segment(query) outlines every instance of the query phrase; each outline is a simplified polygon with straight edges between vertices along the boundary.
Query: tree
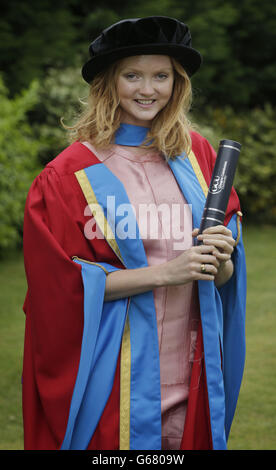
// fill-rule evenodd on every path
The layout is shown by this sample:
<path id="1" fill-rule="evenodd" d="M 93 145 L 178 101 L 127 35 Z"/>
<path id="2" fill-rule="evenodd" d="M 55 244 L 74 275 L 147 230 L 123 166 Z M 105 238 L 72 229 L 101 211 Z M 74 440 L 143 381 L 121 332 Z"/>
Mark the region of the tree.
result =
<path id="1" fill-rule="evenodd" d="M 74 22 L 74 18 L 66 1 L 56 0 L 30 0 L 26 1 L 16 0 L 11 0 L 1 5 L 0 34 L 0 66 L 6 84 L 12 95 L 29 85 L 32 80 L 36 78 L 43 80 L 47 69 L 52 66 L 62 67 L 71 63 L 76 54 L 77 46 L 76 42 L 77 32 Z"/>
<path id="2" fill-rule="evenodd" d="M 0 98 L 1 106 L 0 129 L 0 242 L 0 256 L 5 249 L 15 248 L 21 240 L 20 234 L 22 231 L 24 208 L 27 192 L 35 175 L 38 171 L 37 159 L 37 155 L 39 148 L 39 142 L 33 138 L 33 132 L 27 118 L 27 112 L 35 105 L 38 95 L 38 83 L 33 82 L 29 88 L 13 99 L 8 99 L 8 92 L 0 76 Z"/>
<path id="3" fill-rule="evenodd" d="M 193 44 L 202 54 L 204 60 L 201 70 L 192 80 L 197 95 L 203 104 L 210 103 L 215 105 L 230 104 L 237 109 L 261 105 L 265 102 L 275 103 L 276 73 L 276 65 L 274 57 L 276 48 L 276 3 L 272 0 L 261 2 L 257 0 L 173 0 L 137 0 L 133 2 L 122 0 L 80 0 L 11 0 L 2 6 L 0 24 L 0 67 L 10 92 L 14 94 L 27 86 L 34 77 L 43 80 L 49 68 L 59 68 L 78 66 L 88 58 L 88 44 L 106 27 L 118 20 L 130 17 L 140 17 L 150 15 L 164 15 L 176 17 L 188 24 L 192 32 Z"/>

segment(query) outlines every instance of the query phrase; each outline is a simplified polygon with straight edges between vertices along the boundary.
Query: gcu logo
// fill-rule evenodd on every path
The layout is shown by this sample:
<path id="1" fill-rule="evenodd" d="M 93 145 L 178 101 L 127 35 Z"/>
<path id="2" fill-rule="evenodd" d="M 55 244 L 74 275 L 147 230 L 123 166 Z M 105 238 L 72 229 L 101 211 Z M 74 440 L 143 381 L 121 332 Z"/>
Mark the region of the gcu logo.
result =
<path id="1" fill-rule="evenodd" d="M 210 188 L 210 193 L 214 194 L 218 194 L 224 187 L 224 182 L 225 182 L 224 178 L 218 175 L 216 176 L 214 176 L 214 180 L 211 187 Z"/>
<path id="2" fill-rule="evenodd" d="M 228 162 L 226 161 L 223 166 L 221 175 L 217 175 L 213 177 L 211 188 L 210 186 L 209 192 L 212 194 L 217 194 L 221 192 L 224 189 L 227 176 L 226 174 L 226 170 Z"/>

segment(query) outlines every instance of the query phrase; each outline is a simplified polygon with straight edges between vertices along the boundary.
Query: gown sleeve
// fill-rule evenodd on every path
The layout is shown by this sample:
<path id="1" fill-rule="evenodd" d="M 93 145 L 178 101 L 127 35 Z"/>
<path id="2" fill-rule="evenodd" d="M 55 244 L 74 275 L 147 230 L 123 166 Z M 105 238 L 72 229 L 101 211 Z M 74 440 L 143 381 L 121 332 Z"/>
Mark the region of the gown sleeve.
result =
<path id="1" fill-rule="evenodd" d="M 64 436 L 69 407 L 77 372 L 80 353 L 83 324 L 83 290 L 81 278 L 81 267 L 73 261 L 63 248 L 65 230 L 70 230 L 70 221 L 67 208 L 62 197 L 59 178 L 53 169 L 47 167 L 35 180 L 30 189 L 26 203 L 24 223 L 24 256 L 28 290 L 24 305 L 26 323 L 23 374 L 23 407 L 25 448 L 54 449 L 59 447 Z"/>
<path id="2" fill-rule="evenodd" d="M 111 302 L 104 302 L 104 297 L 106 274 L 117 269 L 113 264 L 95 262 L 95 249 L 84 236 L 79 214 L 82 210 L 81 202 L 74 191 L 74 178 L 67 180 L 67 186 L 53 168 L 47 167 L 34 181 L 27 198 L 24 222 L 24 256 L 28 290 L 24 306 L 26 321 L 23 374 L 24 449 L 72 449 L 117 448 L 118 437 L 119 371 L 119 356 L 127 309 L 127 298 Z M 87 261 L 72 259 L 75 253 L 84 253 Z"/>

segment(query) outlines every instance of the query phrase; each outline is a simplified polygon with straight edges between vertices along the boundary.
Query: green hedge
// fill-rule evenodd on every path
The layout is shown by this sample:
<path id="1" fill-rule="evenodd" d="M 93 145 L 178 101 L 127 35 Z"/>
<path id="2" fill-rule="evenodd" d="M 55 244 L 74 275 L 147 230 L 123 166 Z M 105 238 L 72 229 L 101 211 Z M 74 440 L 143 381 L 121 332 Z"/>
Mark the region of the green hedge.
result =
<path id="1" fill-rule="evenodd" d="M 234 184 L 240 197 L 242 208 L 242 212 L 247 220 L 262 223 L 276 224 L 276 129 L 275 125 L 276 119 L 276 111 L 271 105 L 266 104 L 263 109 L 258 108 L 246 111 L 246 113 L 236 114 L 231 107 L 212 109 L 205 109 L 203 115 L 195 117 L 199 126 L 200 131 L 209 139 L 216 150 L 220 139 L 232 139 L 242 143 L 242 148 Z"/>
<path id="2" fill-rule="evenodd" d="M 59 121 L 63 118 L 66 125 L 70 126 L 74 121 L 75 116 L 78 114 L 82 106 L 80 101 L 85 101 L 89 91 L 89 87 L 82 78 L 78 68 L 69 67 L 62 72 L 57 69 L 49 69 L 46 77 L 40 84 L 38 91 L 38 99 L 29 116 L 35 136 L 40 143 L 39 156 L 40 163 L 44 165 L 50 161 L 68 145 L 68 134 Z"/>
<path id="3" fill-rule="evenodd" d="M 38 84 L 34 81 L 29 89 L 24 91 L 18 96 L 9 100 L 7 90 L 0 76 L 0 101 L 1 105 L 0 126 L 0 256 L 6 250 L 12 249 L 22 242 L 22 230 L 25 201 L 28 190 L 35 175 L 38 171 L 37 155 L 39 147 L 39 143 L 34 137 L 31 125 L 28 121 L 27 114 L 30 109 L 32 109 L 37 101 L 38 93 Z"/>

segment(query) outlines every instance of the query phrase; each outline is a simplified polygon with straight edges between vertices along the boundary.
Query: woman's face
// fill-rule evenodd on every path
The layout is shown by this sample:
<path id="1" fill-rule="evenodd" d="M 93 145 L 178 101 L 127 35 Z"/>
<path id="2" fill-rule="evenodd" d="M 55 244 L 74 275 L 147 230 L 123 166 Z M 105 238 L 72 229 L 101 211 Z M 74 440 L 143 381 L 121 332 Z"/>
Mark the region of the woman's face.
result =
<path id="1" fill-rule="evenodd" d="M 155 117 L 167 104 L 172 94 L 174 79 L 174 73 L 171 61 L 169 57 L 164 55 L 142 55 L 125 58 L 120 62 L 117 86 L 117 91 L 120 101 L 120 105 L 122 112 L 122 122 L 135 125 L 150 127 L 151 122 Z"/>

